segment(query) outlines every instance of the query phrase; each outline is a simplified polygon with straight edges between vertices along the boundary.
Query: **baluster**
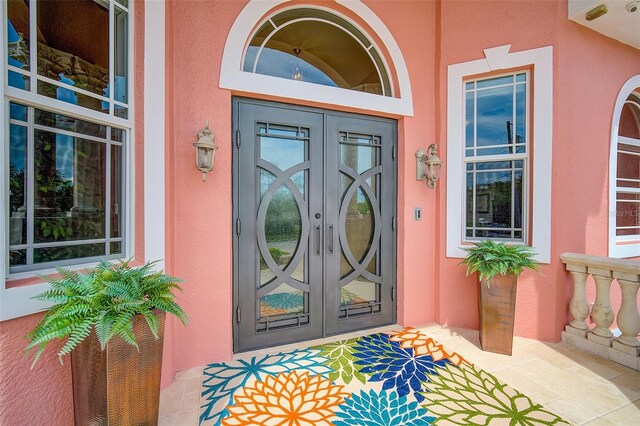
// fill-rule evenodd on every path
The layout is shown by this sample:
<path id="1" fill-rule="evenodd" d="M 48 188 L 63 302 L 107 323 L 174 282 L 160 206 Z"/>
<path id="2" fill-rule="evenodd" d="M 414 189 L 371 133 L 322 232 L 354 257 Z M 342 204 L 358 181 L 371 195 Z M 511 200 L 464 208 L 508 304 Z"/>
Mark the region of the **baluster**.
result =
<path id="1" fill-rule="evenodd" d="M 609 328 L 614 320 L 614 314 L 610 300 L 610 287 L 613 277 L 611 270 L 588 268 L 594 279 L 596 284 L 596 297 L 594 305 L 592 309 L 591 316 L 596 326 L 591 332 L 588 337 L 592 340 L 605 345 L 610 345 L 613 338 L 613 334 Z"/>
<path id="2" fill-rule="evenodd" d="M 637 297 L 640 286 L 640 275 L 620 273 L 614 273 L 621 288 L 622 299 L 621 306 L 617 319 L 617 323 L 622 335 L 618 337 L 614 344 L 614 348 L 638 356 L 640 355 L 640 342 L 637 337 L 640 332 L 640 313 L 638 310 Z M 619 346 L 619 344 L 627 345 L 627 348 Z"/>
<path id="3" fill-rule="evenodd" d="M 580 330 L 579 334 L 585 337 L 588 330 L 588 326 L 585 321 L 589 314 L 589 306 L 586 295 L 586 281 L 588 276 L 586 267 L 567 265 L 567 270 L 569 270 L 573 278 L 574 287 L 573 292 L 573 296 L 571 300 L 569 309 L 573 319 L 569 325 L 575 329 Z"/>

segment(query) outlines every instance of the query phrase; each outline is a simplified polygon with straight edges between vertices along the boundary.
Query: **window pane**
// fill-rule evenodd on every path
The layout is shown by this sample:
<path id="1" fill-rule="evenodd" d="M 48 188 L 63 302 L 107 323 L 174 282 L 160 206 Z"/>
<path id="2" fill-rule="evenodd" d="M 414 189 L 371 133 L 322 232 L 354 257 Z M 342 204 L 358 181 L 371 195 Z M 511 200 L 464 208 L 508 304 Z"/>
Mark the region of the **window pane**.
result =
<path id="1" fill-rule="evenodd" d="M 36 109 L 35 112 L 34 119 L 35 123 L 40 125 L 72 132 L 80 133 L 84 135 L 93 136 L 101 138 L 106 138 L 106 127 L 101 125 L 63 115 L 47 111 Z"/>
<path id="2" fill-rule="evenodd" d="M 34 242 L 46 242 L 101 238 L 105 237 L 104 229 L 106 148 L 104 144 L 47 131 L 35 130 L 34 134 L 35 166 L 34 210 Z"/>
<path id="3" fill-rule="evenodd" d="M 27 244 L 27 238 L 26 207 L 27 206 L 26 191 L 27 143 L 27 127 L 10 124 L 10 137 L 9 164 L 10 168 L 9 199 L 9 241 L 10 245 Z"/>
<path id="4" fill-rule="evenodd" d="M 34 263 L 40 263 L 74 259 L 81 258 L 101 256 L 105 255 L 105 243 L 97 243 L 95 244 L 87 244 L 58 247 L 36 248 L 34 250 Z"/>
<path id="5" fill-rule="evenodd" d="M 513 75 L 508 75 L 510 76 L 505 76 L 481 80 L 477 82 L 477 88 L 480 89 L 513 83 L 514 79 Z"/>
<path id="6" fill-rule="evenodd" d="M 42 81 L 37 81 L 37 90 L 38 94 L 62 101 L 68 103 L 81 106 L 98 112 L 107 113 L 109 112 L 108 103 L 87 95 L 75 92 L 72 90 Z M 71 80 L 64 77 L 65 81 L 70 85 L 76 84 Z"/>
<path id="7" fill-rule="evenodd" d="M 474 116 L 474 105 L 475 93 L 473 92 L 466 93 L 465 112 L 465 140 L 466 138 L 465 147 L 474 147 L 474 129 L 475 125 Z"/>
<path id="8" fill-rule="evenodd" d="M 110 224 L 111 230 L 111 237 L 121 237 L 122 216 L 121 212 L 122 202 L 122 189 L 123 181 L 122 157 L 123 151 L 122 147 L 113 145 L 111 148 L 111 201 L 110 212 L 111 220 Z"/>
<path id="9" fill-rule="evenodd" d="M 11 102 L 10 105 L 10 118 L 12 119 L 26 122 L 27 120 L 27 107 L 22 105 Z"/>
<path id="10" fill-rule="evenodd" d="M 109 81 L 109 10 L 103 4 L 90 0 L 51 0 L 38 2 L 37 15 L 38 31 L 43 35 L 38 44 L 38 74 L 75 86 L 100 95 L 104 94 Z"/>
<path id="11" fill-rule="evenodd" d="M 526 86 L 522 84 L 516 86 L 516 106 L 515 129 L 515 134 L 513 142 L 518 144 L 521 143 L 525 143 L 526 139 Z"/>
<path id="12" fill-rule="evenodd" d="M 618 236 L 635 235 L 640 234 L 640 194 L 635 194 L 623 193 L 617 192 L 616 213 L 616 235 Z"/>
<path id="13" fill-rule="evenodd" d="M 622 108 L 618 135 L 640 140 L 640 99 L 637 98 L 631 94 Z M 636 89 L 640 91 L 640 88 Z"/>
<path id="14" fill-rule="evenodd" d="M 25 265 L 27 261 L 26 256 L 26 250 L 11 250 L 9 253 L 10 266 L 12 266 Z"/>
<path id="15" fill-rule="evenodd" d="M 6 4 L 8 17 L 7 26 L 7 40 L 8 64 L 22 69 L 29 70 L 29 43 L 30 37 L 29 14 L 29 0 L 8 0 Z M 10 85 L 14 87 L 19 87 L 13 85 L 10 80 Z"/>
<path id="16" fill-rule="evenodd" d="M 115 71 L 114 84 L 115 88 L 114 97 L 115 100 L 123 103 L 128 103 L 128 51 L 128 14 L 118 8 L 115 8 L 115 21 L 114 25 L 115 35 L 115 42 L 114 63 Z"/>
<path id="17" fill-rule="evenodd" d="M 8 71 L 8 84 L 9 86 L 28 91 L 30 90 L 30 79 L 28 76 L 12 71 Z"/>
<path id="18" fill-rule="evenodd" d="M 513 121 L 513 86 L 504 87 L 489 89 L 477 92 L 477 146 L 502 145 L 509 143 L 512 136 L 507 130 L 511 130 L 511 126 Z"/>
<path id="19" fill-rule="evenodd" d="M 617 186 L 622 187 L 629 187 L 638 188 L 640 184 L 640 147 L 620 143 L 618 144 L 617 163 Z"/>

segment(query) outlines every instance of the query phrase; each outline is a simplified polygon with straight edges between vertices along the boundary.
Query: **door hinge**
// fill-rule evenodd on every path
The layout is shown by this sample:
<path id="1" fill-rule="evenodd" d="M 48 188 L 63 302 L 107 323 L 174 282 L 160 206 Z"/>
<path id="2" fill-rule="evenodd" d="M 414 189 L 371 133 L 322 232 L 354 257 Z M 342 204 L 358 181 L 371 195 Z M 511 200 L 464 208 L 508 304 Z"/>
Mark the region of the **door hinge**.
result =
<path id="1" fill-rule="evenodd" d="M 392 148 L 392 160 L 396 161 L 396 147 L 395 144 Z"/>
<path id="2" fill-rule="evenodd" d="M 241 139 L 240 130 L 238 129 L 237 128 L 235 138 L 236 146 L 239 150 L 241 143 Z"/>
<path id="3" fill-rule="evenodd" d="M 392 232 L 393 231 L 397 230 L 396 229 L 396 219 L 394 215 L 392 218 L 391 225 Z"/>
<path id="4" fill-rule="evenodd" d="M 237 236 L 239 237 L 241 233 L 241 225 L 239 217 L 238 219 L 237 217 L 235 229 L 236 233 Z"/>
<path id="5" fill-rule="evenodd" d="M 236 308 L 235 317 L 236 315 L 236 320 L 237 324 L 240 324 L 241 320 L 241 315 L 240 308 L 239 304 Z"/>
<path id="6" fill-rule="evenodd" d="M 395 301 L 395 286 L 392 286 L 391 289 L 391 300 L 394 301 Z"/>

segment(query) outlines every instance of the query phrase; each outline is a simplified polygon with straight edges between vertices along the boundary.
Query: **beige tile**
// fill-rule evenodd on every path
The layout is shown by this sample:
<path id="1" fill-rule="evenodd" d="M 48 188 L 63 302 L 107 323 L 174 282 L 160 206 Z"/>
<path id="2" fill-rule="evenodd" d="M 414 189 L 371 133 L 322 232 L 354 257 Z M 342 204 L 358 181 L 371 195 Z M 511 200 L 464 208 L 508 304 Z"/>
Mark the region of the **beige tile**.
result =
<path id="1" fill-rule="evenodd" d="M 640 371 L 632 371 L 625 374 L 618 376 L 611 380 L 612 383 L 619 387 L 623 387 L 630 390 L 640 393 Z"/>
<path id="2" fill-rule="evenodd" d="M 158 420 L 158 426 L 198 426 L 198 410 L 190 412 L 177 414 L 176 415 L 161 417 Z"/>
<path id="3" fill-rule="evenodd" d="M 558 399 L 559 395 L 541 386 L 535 382 L 509 368 L 491 373 L 494 375 L 501 381 L 509 385 L 520 392 L 531 398 L 535 403 L 542 404 L 546 404 L 551 401 Z"/>
<path id="4" fill-rule="evenodd" d="M 198 377 L 194 377 L 183 380 L 184 382 L 184 392 L 188 393 L 193 392 L 199 392 L 201 387 L 202 378 L 199 375 Z"/>
<path id="5" fill-rule="evenodd" d="M 443 344 L 446 350 L 450 352 L 457 352 L 468 361 L 489 372 L 493 372 L 512 367 L 533 360 L 534 357 L 518 348 L 514 349 L 513 356 L 504 355 L 487 352 L 481 350 L 478 342 L 469 337 L 459 336 L 458 337 L 446 340 Z"/>
<path id="6" fill-rule="evenodd" d="M 181 409 L 181 403 L 184 391 L 184 381 L 179 381 L 173 383 L 169 386 L 161 391 L 159 409 L 160 416 L 166 416 L 179 413 Z"/>
<path id="7" fill-rule="evenodd" d="M 628 404 L 618 409 L 604 415 L 586 424 L 592 426 L 636 426 L 640 424 L 640 401 L 636 401 L 636 402 Z"/>
<path id="8" fill-rule="evenodd" d="M 576 358 L 574 358 L 581 366 L 606 379 L 611 379 L 616 377 L 634 371 L 623 365 L 600 357 L 577 350 L 571 350 L 570 353 Z"/>
<path id="9" fill-rule="evenodd" d="M 584 410 L 573 403 L 561 398 L 544 405 L 566 420 L 578 424 L 583 424 L 598 417 L 598 415 Z"/>
<path id="10" fill-rule="evenodd" d="M 199 409 L 200 391 L 190 392 L 184 394 L 182 401 L 182 405 L 181 412 L 187 412 Z"/>
<path id="11" fill-rule="evenodd" d="M 176 373 L 175 378 L 176 381 L 194 377 L 201 377 L 202 375 L 203 367 L 196 367 L 190 369 L 179 371 Z"/>
<path id="12" fill-rule="evenodd" d="M 523 351 L 532 355 L 537 359 L 540 359 L 550 363 L 555 366 L 561 369 L 568 369 L 580 365 L 575 359 L 574 355 L 567 348 L 563 348 L 556 345 L 541 343 L 535 343 L 533 344 L 522 348 Z"/>

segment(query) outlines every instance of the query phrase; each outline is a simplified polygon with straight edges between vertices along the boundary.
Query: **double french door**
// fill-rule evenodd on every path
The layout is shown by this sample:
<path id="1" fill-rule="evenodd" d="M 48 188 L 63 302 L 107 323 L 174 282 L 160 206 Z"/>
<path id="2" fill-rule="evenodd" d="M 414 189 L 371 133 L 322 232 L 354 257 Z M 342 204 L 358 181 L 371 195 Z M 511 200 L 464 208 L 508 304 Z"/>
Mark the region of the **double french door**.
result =
<path id="1" fill-rule="evenodd" d="M 243 351 L 321 337 L 395 322 L 396 182 L 396 122 L 392 120 L 239 98 L 233 100 L 234 116 L 234 351 Z"/>

